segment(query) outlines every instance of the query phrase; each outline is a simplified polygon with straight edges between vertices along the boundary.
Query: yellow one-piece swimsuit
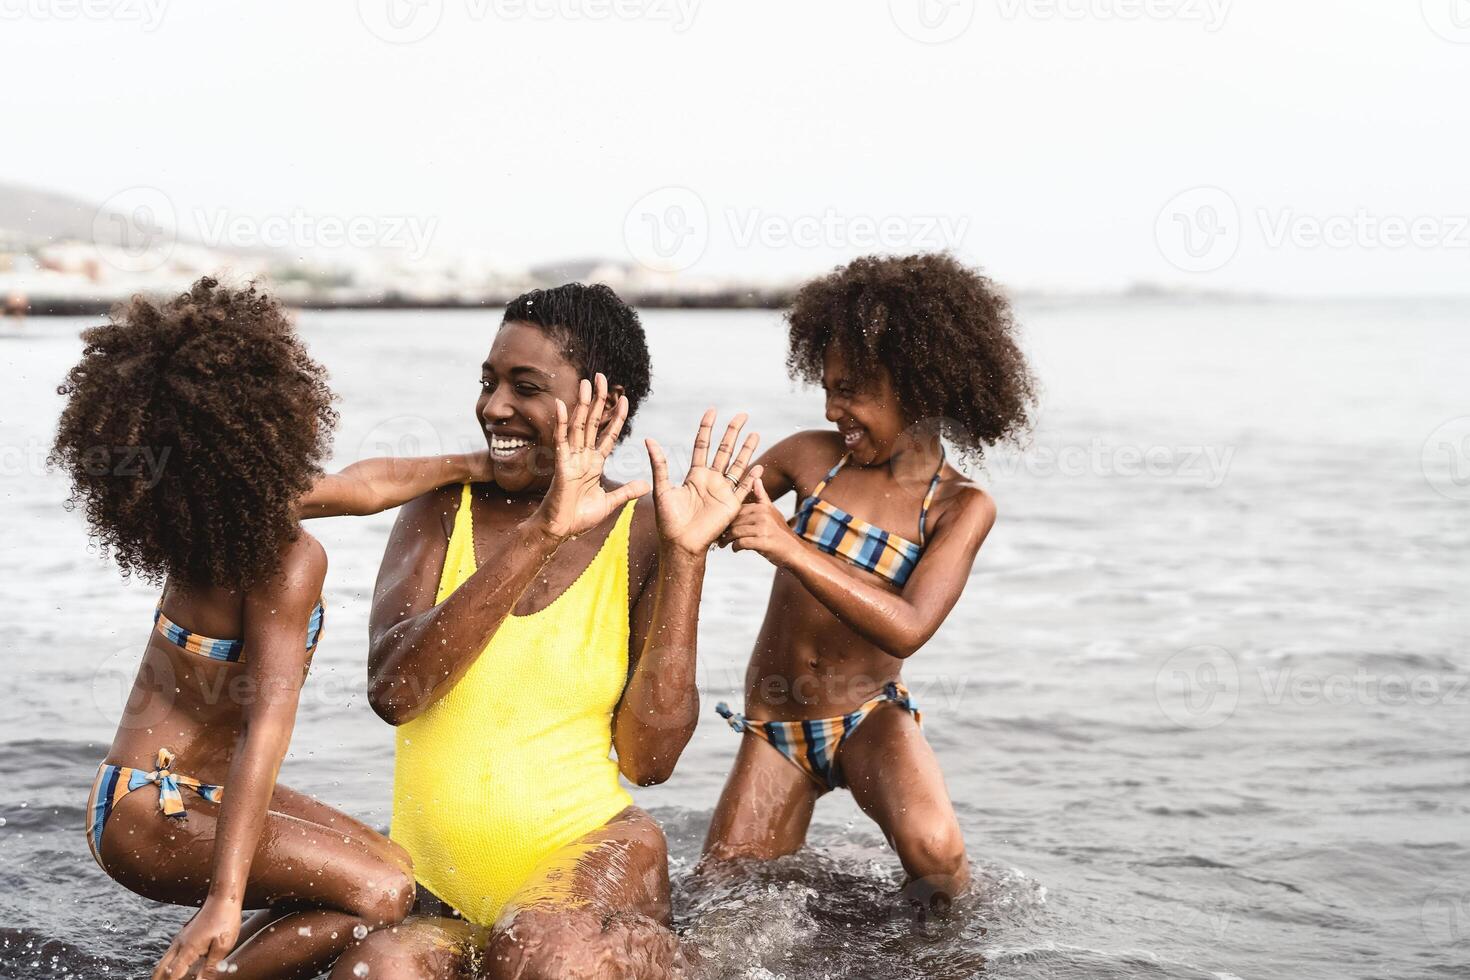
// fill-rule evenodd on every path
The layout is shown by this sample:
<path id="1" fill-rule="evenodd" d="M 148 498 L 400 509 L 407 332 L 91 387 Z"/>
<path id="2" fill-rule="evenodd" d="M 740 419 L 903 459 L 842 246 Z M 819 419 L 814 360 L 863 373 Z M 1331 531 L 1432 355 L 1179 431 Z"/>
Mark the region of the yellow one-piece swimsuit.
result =
<path id="1" fill-rule="evenodd" d="M 492 926 L 512 896 L 553 852 L 610 820 L 632 802 L 611 757 L 612 715 L 627 682 L 629 631 L 628 540 L 635 501 L 627 504 L 592 562 L 567 590 L 541 611 L 525 616 L 508 616 L 471 667 L 453 688 L 415 719 L 398 727 L 391 836 L 408 850 L 419 882 L 474 923 Z M 470 486 L 464 485 L 435 602 L 441 603 L 475 572 Z"/>

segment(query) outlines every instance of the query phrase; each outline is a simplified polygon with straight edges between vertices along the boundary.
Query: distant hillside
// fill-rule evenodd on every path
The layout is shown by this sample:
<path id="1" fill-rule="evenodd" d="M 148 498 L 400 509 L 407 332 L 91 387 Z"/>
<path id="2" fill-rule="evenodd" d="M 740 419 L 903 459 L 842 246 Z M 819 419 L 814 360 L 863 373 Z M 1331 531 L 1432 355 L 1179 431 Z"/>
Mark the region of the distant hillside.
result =
<path id="1" fill-rule="evenodd" d="M 96 244 L 127 247 L 138 230 L 128 221 L 97 221 L 98 205 L 63 194 L 4 183 L 0 183 L 0 231 L 9 233 L 9 237 L 37 243 L 66 240 L 94 241 L 94 236 L 105 239 Z"/>
<path id="2" fill-rule="evenodd" d="M 197 239 L 180 229 L 164 228 L 145 206 L 128 213 L 103 211 L 99 204 L 60 193 L 0 182 L 0 240 L 9 239 L 35 245 L 64 241 L 75 241 L 122 248 L 145 247 L 164 238 L 182 243 L 197 243 Z M 213 250 L 229 255 L 272 257 L 278 252 L 267 247 L 234 247 L 222 245 Z M 136 200 L 167 205 L 167 198 L 159 192 L 140 187 Z M 131 199 L 126 195 L 119 195 L 125 203 Z M 172 216 L 163 216 L 171 225 Z"/>

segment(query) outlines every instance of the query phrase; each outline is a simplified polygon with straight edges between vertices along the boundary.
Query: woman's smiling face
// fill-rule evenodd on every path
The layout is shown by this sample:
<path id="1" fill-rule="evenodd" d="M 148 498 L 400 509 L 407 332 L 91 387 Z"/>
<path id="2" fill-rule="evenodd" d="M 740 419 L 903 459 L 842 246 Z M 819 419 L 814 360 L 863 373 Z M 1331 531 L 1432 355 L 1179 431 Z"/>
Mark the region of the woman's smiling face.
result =
<path id="1" fill-rule="evenodd" d="M 508 322 L 501 325 L 482 368 L 481 393 L 476 404 L 476 414 L 489 446 L 495 483 L 506 492 L 544 491 L 551 481 L 555 449 L 556 398 L 571 407 L 576 404 L 580 379 L 577 367 L 570 360 L 564 343 L 540 327 L 520 322 Z"/>

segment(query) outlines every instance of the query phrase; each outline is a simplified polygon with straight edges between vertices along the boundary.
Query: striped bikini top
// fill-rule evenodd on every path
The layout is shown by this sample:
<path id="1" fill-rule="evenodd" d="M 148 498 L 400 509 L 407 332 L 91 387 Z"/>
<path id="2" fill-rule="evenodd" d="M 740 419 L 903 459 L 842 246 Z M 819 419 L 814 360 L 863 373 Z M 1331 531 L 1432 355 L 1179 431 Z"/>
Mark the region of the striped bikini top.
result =
<path id="1" fill-rule="evenodd" d="M 154 620 L 157 632 L 170 642 L 187 652 L 223 662 L 240 662 L 243 650 L 243 639 L 221 639 L 211 638 L 185 629 L 172 621 L 162 613 L 163 598 L 160 597 L 155 613 Z M 313 652 L 321 638 L 324 624 L 324 605 L 320 597 L 309 618 L 306 640 L 306 648 L 309 653 Z"/>
<path id="2" fill-rule="evenodd" d="M 851 453 L 845 454 L 814 489 L 812 494 L 801 502 L 794 517 L 793 530 L 820 550 L 844 559 L 857 566 L 878 575 L 898 587 L 904 586 L 924 550 L 927 512 L 933 500 L 944 466 L 944 452 L 941 445 L 940 465 L 931 480 L 921 508 L 919 542 L 915 543 L 854 516 L 820 497 L 823 490 L 848 461 Z"/>

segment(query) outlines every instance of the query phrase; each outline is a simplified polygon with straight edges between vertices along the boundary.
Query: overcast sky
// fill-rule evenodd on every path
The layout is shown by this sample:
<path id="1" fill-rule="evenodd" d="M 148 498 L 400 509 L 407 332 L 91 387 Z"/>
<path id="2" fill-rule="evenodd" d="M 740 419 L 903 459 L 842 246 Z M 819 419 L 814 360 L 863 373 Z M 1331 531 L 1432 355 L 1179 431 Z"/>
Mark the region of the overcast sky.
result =
<path id="1" fill-rule="evenodd" d="M 303 248 L 325 219 L 367 222 L 386 243 L 521 265 L 601 255 L 697 274 L 778 277 L 813 273 L 859 253 L 948 247 L 1014 287 L 1113 288 L 1135 280 L 1302 293 L 1468 293 L 1470 278 L 1470 0 L 904 0 L 812 4 L 785 0 L 248 0 L 0 0 L 0 178 L 102 200 L 160 193 L 185 230 L 239 218 L 237 237 L 292 219 Z"/>

